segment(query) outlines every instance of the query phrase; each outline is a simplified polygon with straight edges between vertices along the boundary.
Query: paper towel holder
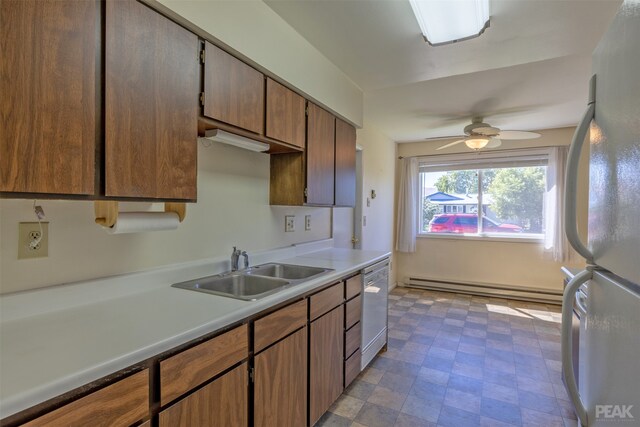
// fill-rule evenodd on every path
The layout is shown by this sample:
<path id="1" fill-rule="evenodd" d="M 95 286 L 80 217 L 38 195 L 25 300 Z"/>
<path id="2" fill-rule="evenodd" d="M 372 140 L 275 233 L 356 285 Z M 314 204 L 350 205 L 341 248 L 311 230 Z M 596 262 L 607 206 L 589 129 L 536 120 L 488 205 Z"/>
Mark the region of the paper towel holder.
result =
<path id="1" fill-rule="evenodd" d="M 94 202 L 95 221 L 96 223 L 105 227 L 113 227 L 117 221 L 118 217 L 118 201 L 104 201 L 100 200 Z M 186 203 L 165 202 L 164 205 L 164 212 L 173 212 L 177 214 L 180 222 L 183 222 L 186 215 Z"/>

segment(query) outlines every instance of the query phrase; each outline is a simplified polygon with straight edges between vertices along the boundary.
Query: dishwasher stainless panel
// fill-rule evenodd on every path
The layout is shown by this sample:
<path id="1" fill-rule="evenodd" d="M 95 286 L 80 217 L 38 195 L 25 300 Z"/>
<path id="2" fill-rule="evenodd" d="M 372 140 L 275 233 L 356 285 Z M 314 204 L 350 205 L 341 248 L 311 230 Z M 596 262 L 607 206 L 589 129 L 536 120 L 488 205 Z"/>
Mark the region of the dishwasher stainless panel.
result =
<path id="1" fill-rule="evenodd" d="M 384 260 L 365 269 L 363 273 L 363 304 L 362 327 L 362 370 L 366 367 L 387 342 L 388 287 L 389 277 L 389 260 Z"/>

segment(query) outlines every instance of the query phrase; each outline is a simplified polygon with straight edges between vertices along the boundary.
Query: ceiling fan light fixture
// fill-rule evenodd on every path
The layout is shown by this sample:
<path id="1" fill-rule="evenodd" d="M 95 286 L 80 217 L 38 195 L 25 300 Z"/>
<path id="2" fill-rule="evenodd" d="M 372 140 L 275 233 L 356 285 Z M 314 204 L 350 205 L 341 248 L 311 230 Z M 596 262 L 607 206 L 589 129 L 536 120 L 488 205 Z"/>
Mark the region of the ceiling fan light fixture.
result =
<path id="1" fill-rule="evenodd" d="M 491 138 L 480 136 L 470 136 L 464 140 L 465 144 L 470 148 L 474 150 L 479 150 L 485 147 L 489 143 L 490 139 Z"/>
<path id="2" fill-rule="evenodd" d="M 467 40 L 481 35 L 490 24 L 489 0 L 409 0 L 425 40 L 430 45 L 435 46 Z"/>

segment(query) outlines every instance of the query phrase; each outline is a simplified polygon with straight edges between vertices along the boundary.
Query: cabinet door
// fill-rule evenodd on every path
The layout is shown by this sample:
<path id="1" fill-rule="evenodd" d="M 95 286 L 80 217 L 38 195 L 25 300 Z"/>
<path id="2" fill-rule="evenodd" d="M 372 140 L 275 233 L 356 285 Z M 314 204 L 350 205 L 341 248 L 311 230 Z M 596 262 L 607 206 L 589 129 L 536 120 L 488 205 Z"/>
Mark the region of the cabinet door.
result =
<path id="1" fill-rule="evenodd" d="M 304 148 L 305 142 L 305 99 L 291 90 L 267 77 L 266 84 L 266 136 L 281 141 Z"/>
<path id="2" fill-rule="evenodd" d="M 248 427 L 248 381 L 247 364 L 244 363 L 163 411 L 159 415 L 159 427 L 184 427 L 197 426 L 220 427 Z"/>
<path id="3" fill-rule="evenodd" d="M 204 108 L 204 116 L 242 128 L 258 134 L 263 134 L 264 128 L 264 78 L 263 74 L 217 47 L 207 41 L 205 45 Z"/>
<path id="4" fill-rule="evenodd" d="M 335 154 L 335 206 L 347 206 L 351 207 L 355 206 L 356 180 L 356 131 L 354 127 L 340 119 L 336 119 Z"/>
<path id="5" fill-rule="evenodd" d="M 107 196 L 191 200 L 196 200 L 197 136 L 199 79 L 198 66 L 198 40 L 195 35 L 135 0 L 118 1 L 110 0 L 106 4 L 106 142 L 105 175 Z"/>
<path id="6" fill-rule="evenodd" d="M 99 131 L 99 123 L 96 112 L 99 101 L 100 6 L 98 1 L 50 0 L 1 0 L 0 5 L 0 116 L 0 191 L 13 192 L 88 195 L 95 193 L 95 154 Z"/>
<path id="7" fill-rule="evenodd" d="M 81 426 L 127 426 L 147 417 L 149 413 L 149 371 L 145 369 L 128 377 L 72 402 L 23 425 L 23 427 L 58 427 Z"/>
<path id="8" fill-rule="evenodd" d="M 254 386 L 254 426 L 259 427 L 269 427 L 273 426 L 286 427 L 297 427 L 305 425 L 307 409 L 307 328 L 305 327 L 260 353 L 255 357 L 254 364 L 255 373 Z"/>
<path id="9" fill-rule="evenodd" d="M 332 114 L 309 102 L 308 107 L 306 158 L 307 204 L 320 205 L 334 205 L 334 157 L 335 119 Z"/>
<path id="10" fill-rule="evenodd" d="M 310 370 L 309 399 L 310 405 L 309 418 L 309 425 L 314 425 L 317 421 L 339 396 L 343 390 L 343 338 L 344 306 L 341 305 L 330 312 L 311 323 L 310 328 Z"/>

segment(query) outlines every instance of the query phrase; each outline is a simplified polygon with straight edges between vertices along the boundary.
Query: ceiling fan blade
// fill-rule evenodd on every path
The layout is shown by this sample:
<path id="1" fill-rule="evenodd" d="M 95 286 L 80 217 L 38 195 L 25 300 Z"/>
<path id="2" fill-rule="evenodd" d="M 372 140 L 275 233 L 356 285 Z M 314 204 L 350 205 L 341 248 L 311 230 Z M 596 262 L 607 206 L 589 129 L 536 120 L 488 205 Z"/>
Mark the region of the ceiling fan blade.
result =
<path id="1" fill-rule="evenodd" d="M 499 147 L 502 143 L 502 142 L 500 139 L 496 138 L 491 138 L 491 139 L 486 146 L 486 148 L 495 148 Z"/>
<path id="2" fill-rule="evenodd" d="M 446 136 L 432 137 L 423 139 L 423 141 L 433 141 L 449 139 L 458 138 L 463 138 L 466 136 L 464 135 L 453 135 L 451 136 Z"/>
<path id="3" fill-rule="evenodd" d="M 521 131 L 510 131 L 506 130 L 501 132 L 495 137 L 502 139 L 512 140 L 533 139 L 538 138 L 542 135 L 538 134 L 540 133 Z"/>
<path id="4" fill-rule="evenodd" d="M 451 147 L 452 146 L 456 145 L 465 141 L 463 138 L 462 140 L 458 140 L 442 146 L 436 149 L 436 150 L 440 150 Z"/>

